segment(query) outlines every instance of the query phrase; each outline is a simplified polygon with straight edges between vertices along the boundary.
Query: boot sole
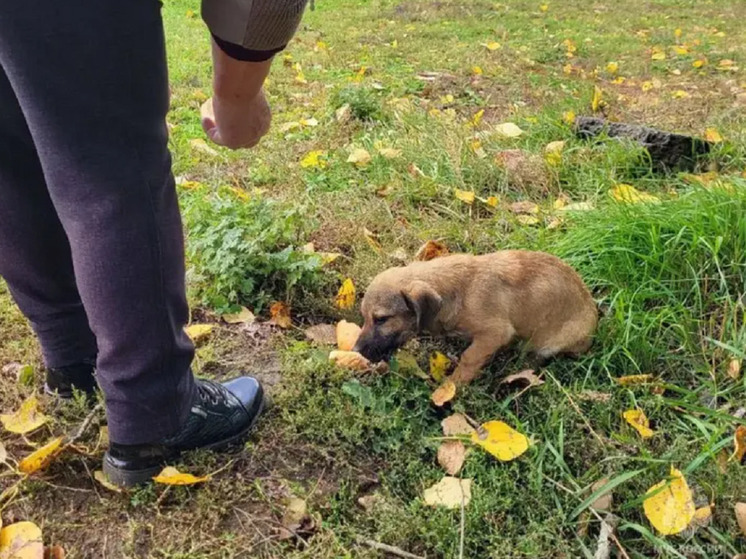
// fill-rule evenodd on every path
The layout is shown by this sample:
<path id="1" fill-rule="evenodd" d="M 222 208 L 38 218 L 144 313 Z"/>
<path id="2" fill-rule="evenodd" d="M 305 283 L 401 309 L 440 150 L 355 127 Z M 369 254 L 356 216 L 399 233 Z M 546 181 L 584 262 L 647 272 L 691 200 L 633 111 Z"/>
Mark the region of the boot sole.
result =
<path id="1" fill-rule="evenodd" d="M 131 488 L 151 481 L 163 470 L 164 462 L 155 466 L 138 470 L 132 470 L 119 468 L 108 462 L 108 451 L 103 458 L 103 471 L 107 479 L 114 485 L 124 488 Z M 267 402 L 263 398 L 260 408 L 249 425 L 242 431 L 225 439 L 200 447 L 194 450 L 203 450 L 218 451 L 223 450 L 244 441 L 252 430 L 267 407 Z M 178 458 L 179 452 L 171 458 Z"/>

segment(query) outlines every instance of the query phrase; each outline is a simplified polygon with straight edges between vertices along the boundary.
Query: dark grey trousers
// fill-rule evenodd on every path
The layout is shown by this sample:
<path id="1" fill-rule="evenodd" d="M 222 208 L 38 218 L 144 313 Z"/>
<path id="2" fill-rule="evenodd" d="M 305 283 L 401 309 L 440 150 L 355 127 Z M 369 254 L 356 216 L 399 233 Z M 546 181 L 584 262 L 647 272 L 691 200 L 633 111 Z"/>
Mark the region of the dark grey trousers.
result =
<path id="1" fill-rule="evenodd" d="M 4 0 L 0 13 L 0 272 L 20 308 L 31 323 L 39 339 L 47 367 L 61 367 L 97 356 L 97 377 L 105 395 L 111 439 L 123 445 L 153 442 L 178 430 L 188 414 L 195 387 L 190 368 L 194 348 L 182 329 L 189 317 L 185 294 L 183 235 L 167 142 L 166 117 L 169 93 L 160 3 L 156 0 Z"/>

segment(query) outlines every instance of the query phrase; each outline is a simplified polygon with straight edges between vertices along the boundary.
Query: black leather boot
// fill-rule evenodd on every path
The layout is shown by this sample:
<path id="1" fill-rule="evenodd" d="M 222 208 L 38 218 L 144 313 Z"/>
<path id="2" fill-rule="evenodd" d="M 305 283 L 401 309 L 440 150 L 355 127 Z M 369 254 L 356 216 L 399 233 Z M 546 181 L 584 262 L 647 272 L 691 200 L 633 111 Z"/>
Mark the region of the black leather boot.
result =
<path id="1" fill-rule="evenodd" d="M 95 368 L 95 360 L 89 360 L 78 364 L 57 368 L 48 368 L 46 374 L 45 391 L 50 394 L 56 394 L 59 398 L 66 399 L 71 399 L 73 396 L 73 389 L 78 390 L 88 395 L 93 395 L 95 391 L 98 387 L 94 376 Z"/>
<path id="2" fill-rule="evenodd" d="M 103 462 L 103 471 L 112 483 L 119 486 L 129 487 L 149 481 L 158 474 L 166 463 L 175 460 L 182 451 L 196 449 L 220 450 L 234 443 L 242 442 L 254 425 L 264 408 L 264 396 L 262 387 L 256 379 L 249 377 L 240 377 L 222 384 L 207 380 L 197 380 L 196 395 L 187 421 L 178 433 L 157 443 L 141 445 L 122 445 L 112 442 Z"/>

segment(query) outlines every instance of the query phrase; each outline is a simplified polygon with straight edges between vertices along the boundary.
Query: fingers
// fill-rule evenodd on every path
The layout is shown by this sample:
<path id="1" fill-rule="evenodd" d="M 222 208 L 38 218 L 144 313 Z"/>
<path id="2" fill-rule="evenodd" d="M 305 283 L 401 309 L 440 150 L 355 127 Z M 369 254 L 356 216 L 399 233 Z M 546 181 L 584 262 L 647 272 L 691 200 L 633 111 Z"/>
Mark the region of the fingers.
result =
<path id="1" fill-rule="evenodd" d="M 271 119 L 271 112 L 263 94 L 257 97 L 256 102 L 248 106 L 227 106 L 221 102 L 219 106 L 219 118 L 216 118 L 215 109 L 213 98 L 208 99 L 201 107 L 201 122 L 203 130 L 210 140 L 216 144 L 232 149 L 252 148 L 258 144 L 261 139 L 269 130 Z"/>

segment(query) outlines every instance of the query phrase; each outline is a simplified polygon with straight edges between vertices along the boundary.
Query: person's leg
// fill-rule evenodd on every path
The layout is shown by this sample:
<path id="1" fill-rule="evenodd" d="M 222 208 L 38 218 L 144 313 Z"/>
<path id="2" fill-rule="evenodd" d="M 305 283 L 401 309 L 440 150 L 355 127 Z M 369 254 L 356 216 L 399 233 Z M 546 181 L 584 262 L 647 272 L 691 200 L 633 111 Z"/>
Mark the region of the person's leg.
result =
<path id="1" fill-rule="evenodd" d="M 78 388 L 92 389 L 95 383 L 92 374 L 97 351 L 95 338 L 89 327 L 88 320 L 76 286 L 69 244 L 50 199 L 33 142 L 15 95 L 3 71 L 0 66 L 0 179 L 0 277 L 5 278 L 13 298 L 30 322 L 40 342 L 48 374 L 69 375 L 81 369 L 82 374 L 75 384 Z M 59 381 L 52 388 L 60 389 Z"/>
<path id="2" fill-rule="evenodd" d="M 7 0 L 0 13 L 0 61 L 20 105 L 37 152 L 54 208 L 69 240 L 77 285 L 98 345 L 98 378 L 105 395 L 112 442 L 128 445 L 156 442 L 178 431 L 187 419 L 194 398 L 195 382 L 189 369 L 194 348 L 182 329 L 189 316 L 185 297 L 182 229 L 168 151 L 165 118 L 168 106 L 168 87 L 160 3 L 156 0 L 83 0 L 75 2 Z M 11 260 L 2 271 L 17 286 L 28 276 L 51 277 L 37 270 L 24 270 Z M 42 289 L 30 297 L 37 301 L 49 294 Z M 26 191 L 16 195 L 32 204 Z M 3 215 L 15 211 L 3 208 Z"/>

